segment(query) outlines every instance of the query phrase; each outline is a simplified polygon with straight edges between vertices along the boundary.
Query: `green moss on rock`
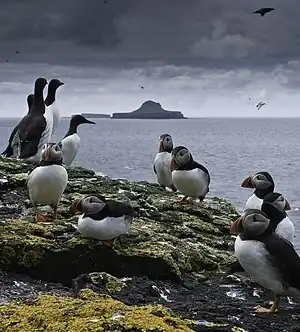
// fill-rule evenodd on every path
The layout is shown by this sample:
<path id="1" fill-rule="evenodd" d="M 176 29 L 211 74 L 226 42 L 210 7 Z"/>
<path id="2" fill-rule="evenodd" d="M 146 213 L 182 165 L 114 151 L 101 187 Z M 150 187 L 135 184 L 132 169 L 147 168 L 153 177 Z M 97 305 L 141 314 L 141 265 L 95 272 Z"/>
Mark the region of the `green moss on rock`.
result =
<path id="1" fill-rule="evenodd" d="M 34 331 L 61 332 L 83 332 L 118 331 L 123 332 L 127 331 L 142 332 L 192 332 L 185 322 L 179 318 L 174 316 L 170 311 L 161 306 L 148 305 L 143 307 L 133 306 L 128 306 L 108 296 L 101 296 L 97 295 L 90 290 L 83 290 L 79 298 L 46 296 L 41 296 L 36 300 L 29 303 L 13 303 L 6 305 L 0 306 L 0 332 L 30 332 Z"/>
<path id="2" fill-rule="evenodd" d="M 33 212 L 28 201 L 24 175 L 32 168 L 24 163 L 0 157 L 0 169 L 6 188 L 1 200 L 0 212 L 4 222 L 1 226 L 0 239 L 0 268 L 28 274 L 37 278 L 67 283 L 80 274 L 95 271 L 105 271 L 116 276 L 146 275 L 149 277 L 175 279 L 187 274 L 208 271 L 216 271 L 220 265 L 233 261 L 232 246 L 233 242 L 229 233 L 229 226 L 238 215 L 234 207 L 224 199 L 210 197 L 201 203 L 184 206 L 172 203 L 178 199 L 177 194 L 164 191 L 159 185 L 143 182 L 133 182 L 98 176 L 92 171 L 81 168 L 68 168 L 69 182 L 59 206 L 57 223 L 45 223 L 37 224 L 33 222 Z M 121 236 L 114 242 L 105 242 L 82 238 L 73 226 L 77 224 L 78 216 L 70 212 L 70 205 L 76 199 L 92 193 L 100 193 L 109 198 L 121 199 L 125 195 L 136 205 L 140 206 L 138 215 L 133 221 L 130 234 Z"/>

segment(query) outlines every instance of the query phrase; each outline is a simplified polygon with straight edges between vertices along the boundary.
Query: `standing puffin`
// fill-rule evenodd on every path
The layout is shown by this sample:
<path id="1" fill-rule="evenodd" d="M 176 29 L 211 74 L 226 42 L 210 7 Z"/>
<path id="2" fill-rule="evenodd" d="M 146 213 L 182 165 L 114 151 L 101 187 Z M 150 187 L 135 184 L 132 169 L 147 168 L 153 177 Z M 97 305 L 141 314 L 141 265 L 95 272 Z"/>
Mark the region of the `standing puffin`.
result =
<path id="1" fill-rule="evenodd" d="M 80 124 L 95 124 L 95 122 L 93 122 L 85 118 L 84 116 L 80 115 L 74 115 L 71 119 L 68 131 L 62 140 L 58 144 L 61 148 L 63 155 L 63 161 L 64 165 L 69 166 L 71 165 L 77 153 L 80 146 L 80 138 L 78 134 L 77 133 L 77 129 Z"/>
<path id="2" fill-rule="evenodd" d="M 300 297 L 300 259 L 291 243 L 278 235 L 274 233 L 271 219 L 264 212 L 254 209 L 248 209 L 243 212 L 241 217 L 232 224 L 230 232 L 234 234 L 238 233 L 239 241 L 235 241 L 235 254 L 238 260 L 246 272 L 252 279 L 263 287 L 270 290 L 274 293 L 275 297 L 274 303 L 270 309 L 261 307 L 257 308 L 255 312 L 266 313 L 276 313 L 279 309 L 280 297 L 286 295 L 296 297 Z"/>
<path id="3" fill-rule="evenodd" d="M 0 154 L 6 157 L 18 158 L 20 154 L 21 143 L 20 142 L 19 132 L 20 122 L 14 127 L 14 128 L 9 138 L 9 142 L 7 147 L 5 151 Z M 33 104 L 34 95 L 30 93 L 27 97 L 28 112 L 26 113 L 28 114 Z"/>
<path id="4" fill-rule="evenodd" d="M 113 200 L 106 200 L 104 196 L 100 195 L 94 195 L 92 196 L 88 196 L 82 199 L 76 201 L 72 204 L 71 209 L 76 210 L 83 214 L 79 216 L 77 229 L 83 237 L 96 239 L 104 241 L 112 239 L 123 234 L 127 234 L 129 232 L 134 214 L 134 211 L 131 205 L 126 203 Z"/>
<path id="5" fill-rule="evenodd" d="M 49 205 L 53 208 L 54 214 L 53 216 L 55 221 L 57 214 L 57 207 L 63 193 L 67 185 L 68 179 L 68 175 L 66 170 L 62 163 L 63 154 L 59 146 L 49 142 L 43 150 L 42 158 L 40 166 L 36 167 L 28 176 L 27 181 L 27 187 L 30 200 L 36 212 L 36 221 L 40 222 L 45 220 L 45 217 L 38 214 L 37 207 L 38 204 L 45 204 Z"/>
<path id="6" fill-rule="evenodd" d="M 251 176 L 246 178 L 242 183 L 241 187 L 248 188 L 252 188 L 256 190 L 253 193 L 248 199 L 246 203 L 245 209 L 256 209 L 260 210 L 264 197 L 269 193 L 273 192 L 275 186 L 274 181 L 271 175 L 267 172 L 257 172 L 257 173 Z"/>
<path id="7" fill-rule="evenodd" d="M 158 183 L 166 190 L 166 186 L 176 192 L 176 189 L 172 182 L 171 161 L 171 154 L 173 147 L 173 141 L 171 135 L 167 134 L 162 134 L 159 139 L 159 151 L 156 156 L 154 160 L 153 169 L 157 177 Z"/>
<path id="8" fill-rule="evenodd" d="M 177 202 L 183 204 L 187 203 L 187 198 L 190 197 L 195 198 L 199 198 L 202 202 L 209 191 L 210 177 L 208 170 L 202 165 L 198 163 L 194 160 L 190 151 L 186 147 L 182 146 L 177 146 L 172 150 L 171 157 L 171 162 L 172 180 L 174 185 L 180 193 L 181 193 L 185 196 Z"/>
<path id="9" fill-rule="evenodd" d="M 35 83 L 34 92 L 33 104 L 29 112 L 21 121 L 19 127 L 19 134 L 21 143 L 21 147 L 20 158 L 30 163 L 39 164 L 41 159 L 41 152 L 44 144 L 48 143 L 51 136 L 52 128 L 52 121 L 48 121 L 45 116 L 45 107 L 43 95 L 43 91 L 48 81 L 44 78 L 38 78 Z"/>
<path id="10" fill-rule="evenodd" d="M 60 112 L 57 106 L 56 101 L 56 90 L 65 83 L 57 79 L 52 79 L 49 83 L 47 96 L 45 100 L 45 105 L 47 106 L 46 113 L 50 113 L 53 118 L 53 122 L 52 131 L 51 135 L 53 135 L 57 128 L 60 121 Z"/>
<path id="11" fill-rule="evenodd" d="M 292 243 L 294 239 L 294 226 L 292 222 L 289 218 L 286 212 L 291 209 L 290 205 L 286 199 L 279 193 L 273 192 L 275 193 L 270 193 L 266 195 L 261 206 L 261 211 L 267 215 L 271 221 L 274 232 L 288 241 Z M 236 261 L 229 265 L 228 273 L 231 274 L 240 272 L 244 272 L 244 270 L 238 261 Z M 238 241 L 238 238 L 235 240 Z"/>

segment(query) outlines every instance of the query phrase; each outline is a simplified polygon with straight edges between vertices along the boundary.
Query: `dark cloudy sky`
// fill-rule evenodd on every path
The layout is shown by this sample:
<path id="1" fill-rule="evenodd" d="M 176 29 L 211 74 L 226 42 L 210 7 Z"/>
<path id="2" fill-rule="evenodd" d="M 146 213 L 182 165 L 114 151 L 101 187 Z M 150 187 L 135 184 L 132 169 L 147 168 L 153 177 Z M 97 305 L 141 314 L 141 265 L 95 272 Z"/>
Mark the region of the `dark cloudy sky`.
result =
<path id="1" fill-rule="evenodd" d="M 1 116 L 22 116 L 26 110 L 26 95 L 32 91 L 34 79 L 39 76 L 62 79 L 66 84 L 59 91 L 59 101 L 63 115 L 85 112 L 101 112 L 106 113 L 135 110 L 144 101 L 150 99 L 160 102 L 165 109 L 181 110 L 188 116 L 298 116 L 300 101 L 299 91 L 300 83 L 300 0 L 106 0 L 77 0 L 67 1 L 49 0 L 0 0 L 0 40 L 1 44 L 0 67 Z M 262 17 L 251 12 L 262 7 L 275 7 L 275 10 Z M 268 104 L 258 112 L 253 105 L 262 99 Z"/>

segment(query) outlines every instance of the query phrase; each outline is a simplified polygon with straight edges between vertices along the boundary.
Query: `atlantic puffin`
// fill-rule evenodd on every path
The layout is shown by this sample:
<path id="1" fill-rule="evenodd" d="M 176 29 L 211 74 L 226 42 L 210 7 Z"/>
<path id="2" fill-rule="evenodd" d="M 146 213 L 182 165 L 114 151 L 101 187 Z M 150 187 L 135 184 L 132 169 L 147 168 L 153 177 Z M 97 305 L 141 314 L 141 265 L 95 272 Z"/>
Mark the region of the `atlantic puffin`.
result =
<path id="1" fill-rule="evenodd" d="M 18 158 L 20 154 L 20 150 L 21 146 L 20 147 L 21 142 L 20 141 L 19 133 L 20 121 L 14 128 L 9 138 L 9 142 L 7 147 L 4 152 L 3 151 L 1 155 L 5 156 L 6 157 Z M 34 95 L 30 93 L 27 97 L 28 112 L 26 113 L 28 114 L 33 104 Z"/>
<path id="2" fill-rule="evenodd" d="M 46 219 L 38 213 L 37 206 L 39 204 L 43 204 L 51 206 L 54 212 L 53 217 L 54 221 L 57 217 L 57 210 L 59 202 L 68 182 L 68 175 L 66 170 L 62 163 L 63 154 L 59 146 L 53 143 L 48 143 L 43 150 L 42 159 L 40 165 L 31 171 L 27 179 L 27 187 L 30 200 L 36 212 L 36 222 L 46 221 Z"/>
<path id="3" fill-rule="evenodd" d="M 24 159 L 27 163 L 39 164 L 41 159 L 41 152 L 44 144 L 48 143 L 50 139 L 52 130 L 52 121 L 47 121 L 45 114 L 45 107 L 43 93 L 44 88 L 47 84 L 47 80 L 44 78 L 38 78 L 35 82 L 33 104 L 31 108 L 29 113 L 21 120 L 19 127 L 19 133 L 21 144 L 20 159 Z"/>
<path id="4" fill-rule="evenodd" d="M 271 221 L 274 232 L 288 241 L 293 243 L 294 237 L 294 226 L 292 222 L 288 216 L 286 211 L 292 210 L 289 203 L 280 193 L 274 192 L 266 195 L 261 206 L 261 211 L 267 215 Z M 231 274 L 241 272 L 245 271 L 237 260 L 229 265 L 228 274 Z"/>
<path id="5" fill-rule="evenodd" d="M 59 87 L 65 84 L 64 83 L 58 79 L 52 79 L 49 83 L 47 96 L 45 100 L 45 105 L 47 106 L 46 111 L 46 113 L 50 113 L 52 115 L 53 119 L 53 123 L 51 136 L 53 136 L 53 135 L 57 128 L 60 121 L 60 112 L 56 102 L 56 92 Z"/>
<path id="6" fill-rule="evenodd" d="M 210 177 L 209 171 L 202 165 L 198 163 L 194 160 L 190 151 L 186 147 L 182 146 L 177 146 L 172 150 L 171 157 L 171 162 L 172 180 L 174 185 L 180 193 L 181 193 L 185 196 L 177 203 L 186 204 L 187 202 L 187 198 L 190 197 L 195 198 L 199 198 L 202 202 L 209 191 Z"/>
<path id="7" fill-rule="evenodd" d="M 279 309 L 280 297 L 285 295 L 295 297 L 300 297 L 300 259 L 292 244 L 288 241 L 274 232 L 272 221 L 264 212 L 254 209 L 248 209 L 243 212 L 240 218 L 233 223 L 231 227 L 230 232 L 234 234 L 238 233 L 239 240 L 235 242 L 235 254 L 238 260 L 246 272 L 252 279 L 263 287 L 270 290 L 274 293 L 275 297 L 274 303 L 270 309 L 261 307 L 257 308 L 255 312 L 264 313 L 276 313 Z"/>
<path id="8" fill-rule="evenodd" d="M 253 193 L 248 199 L 246 203 L 245 209 L 256 209 L 260 210 L 264 197 L 269 193 L 273 192 L 274 190 L 275 185 L 274 181 L 272 177 L 268 172 L 262 171 L 263 172 L 258 172 L 253 175 L 248 177 L 242 182 L 241 187 L 255 189 Z"/>
<path id="9" fill-rule="evenodd" d="M 157 180 L 161 187 L 165 189 L 167 187 L 175 191 L 177 190 L 172 182 L 171 161 L 171 154 L 173 147 L 173 141 L 171 135 L 167 134 L 162 134 L 159 138 L 159 150 L 154 160 L 153 169 L 157 177 Z"/>
<path id="10" fill-rule="evenodd" d="M 104 241 L 110 240 L 116 237 L 129 232 L 132 220 L 135 213 L 134 209 L 129 203 L 113 200 L 108 200 L 102 195 L 99 194 L 88 196 L 72 203 L 71 210 L 76 210 L 83 214 L 79 216 L 77 229 L 82 236 L 88 238 L 92 238 Z"/>
<path id="11" fill-rule="evenodd" d="M 75 158 L 79 148 L 81 140 L 77 132 L 77 129 L 80 124 L 95 124 L 95 122 L 89 120 L 84 117 L 85 116 L 79 115 L 74 115 L 71 119 L 68 131 L 64 137 L 58 144 L 60 147 L 62 151 L 63 155 L 63 161 L 64 165 L 69 166 L 70 166 Z"/>

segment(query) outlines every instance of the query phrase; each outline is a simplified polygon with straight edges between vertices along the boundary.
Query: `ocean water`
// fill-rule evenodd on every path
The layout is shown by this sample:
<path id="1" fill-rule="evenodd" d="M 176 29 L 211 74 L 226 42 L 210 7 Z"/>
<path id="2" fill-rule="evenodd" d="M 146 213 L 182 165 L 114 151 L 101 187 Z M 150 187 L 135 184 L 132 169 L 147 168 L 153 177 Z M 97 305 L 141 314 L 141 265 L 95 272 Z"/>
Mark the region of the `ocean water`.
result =
<path id="1" fill-rule="evenodd" d="M 288 214 L 295 224 L 296 232 L 296 247 L 300 252 L 300 160 L 299 145 L 300 119 L 291 119 L 237 118 L 233 119 L 217 118 L 201 118 L 182 120 L 141 120 L 95 119 L 96 125 L 81 125 L 78 131 L 81 138 L 81 147 L 77 155 L 74 165 L 86 167 L 106 174 L 112 177 L 133 180 L 144 180 L 152 182 L 156 180 L 153 170 L 153 161 L 158 149 L 158 139 L 160 134 L 165 133 L 171 134 L 175 145 L 184 145 L 192 152 L 194 159 L 207 167 L 211 175 L 210 196 L 220 196 L 230 200 L 241 212 L 247 199 L 251 194 L 251 190 L 240 186 L 244 178 L 258 171 L 268 171 L 273 176 L 276 185 L 275 190 L 283 194 L 291 205 L 292 209 Z M 12 129 L 19 120 L 15 118 L 1 118 L 0 123 L 0 148 L 1 152 L 5 149 L 9 135 Z M 69 119 L 62 119 L 55 135 L 55 140 L 60 140 L 68 130 Z"/>

